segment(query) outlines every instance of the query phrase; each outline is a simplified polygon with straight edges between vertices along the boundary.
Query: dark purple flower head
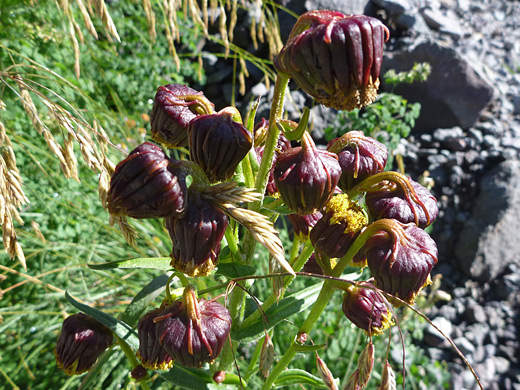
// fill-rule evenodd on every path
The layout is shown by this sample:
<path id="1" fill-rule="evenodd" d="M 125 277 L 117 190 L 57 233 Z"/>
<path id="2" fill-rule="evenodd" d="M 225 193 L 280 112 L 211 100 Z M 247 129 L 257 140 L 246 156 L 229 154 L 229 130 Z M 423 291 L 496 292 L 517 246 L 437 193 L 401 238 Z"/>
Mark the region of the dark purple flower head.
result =
<path id="1" fill-rule="evenodd" d="M 388 150 L 386 146 L 378 141 L 370 137 L 365 137 L 363 133 L 359 131 L 350 131 L 339 138 L 330 142 L 328 146 L 328 151 L 338 154 L 338 161 L 342 170 L 342 174 L 338 185 L 342 190 L 346 192 L 355 185 L 361 182 L 368 177 L 383 171 L 387 162 Z"/>
<path id="2" fill-rule="evenodd" d="M 154 319 L 156 327 L 155 337 L 176 363 L 186 367 L 200 367 L 205 363 L 211 363 L 217 358 L 228 338 L 232 323 L 231 317 L 228 310 L 222 305 L 216 301 L 212 300 L 198 299 L 194 290 L 188 286 L 184 291 L 183 298 L 162 309 Z"/>
<path id="3" fill-rule="evenodd" d="M 64 320 L 55 351 L 55 355 L 58 367 L 62 369 L 69 375 L 77 375 L 89 370 L 93 366 L 97 359 L 113 342 L 113 336 L 111 331 L 106 327 L 95 319 L 83 313 L 79 313 L 69 316 Z"/>
<path id="4" fill-rule="evenodd" d="M 302 140 L 302 146 L 291 149 L 279 155 L 274 168 L 274 179 L 283 201 L 292 212 L 304 215 L 311 214 L 325 206 L 332 196 L 338 182 L 341 172 L 336 155 L 322 150 L 317 149 L 309 134 L 305 134 Z"/>
<path id="5" fill-rule="evenodd" d="M 361 108 L 375 100 L 379 83 L 379 76 L 383 55 L 383 45 L 390 35 L 388 29 L 377 19 L 362 15 L 346 15 L 337 11 L 315 10 L 301 15 L 292 30 L 288 40 L 276 58 L 274 64 L 277 71 L 293 79 L 299 86 L 319 103 L 340 110 L 351 110 L 355 108 Z"/>
<path id="6" fill-rule="evenodd" d="M 424 286 L 430 283 L 430 274 L 432 269 L 437 262 L 438 251 L 435 241 L 422 229 L 413 224 L 403 224 L 395 220 L 379 220 L 370 226 L 382 227 L 367 240 L 361 251 L 366 258 L 368 266 L 374 279 L 374 283 L 378 288 L 411 304 L 415 301 L 416 296 Z M 392 302 L 395 306 L 399 306 L 397 302 Z"/>
<path id="7" fill-rule="evenodd" d="M 359 328 L 365 331 L 370 336 L 380 334 L 386 329 L 393 324 L 392 315 L 389 309 L 388 303 L 381 293 L 377 292 L 374 285 L 369 282 L 363 282 L 350 286 L 345 292 L 343 302 L 343 311 L 346 317 Z"/>
<path id="8" fill-rule="evenodd" d="M 206 275 L 214 269 L 218 262 L 218 256 L 220 252 L 221 242 L 229 221 L 228 217 L 219 209 L 205 200 L 196 192 L 190 192 L 188 205 L 182 215 L 165 218 L 165 223 L 173 244 L 171 256 L 171 265 L 177 270 L 191 276 Z"/>
<path id="9" fill-rule="evenodd" d="M 234 121 L 232 115 L 227 112 L 222 112 L 217 114 L 199 116 L 191 121 L 188 129 L 189 139 L 190 159 L 199 165 L 207 175 L 211 182 L 222 181 L 229 179 L 233 174 L 240 161 L 247 155 L 253 144 L 253 140 L 251 132 L 239 122 Z"/>
<path id="10" fill-rule="evenodd" d="M 412 222 L 423 229 L 433 223 L 439 212 L 436 199 L 425 187 L 409 178 L 402 177 L 403 179 L 396 182 L 388 182 L 379 189 L 374 191 L 366 192 L 365 200 L 371 219 L 374 220 L 386 218 L 391 219 L 395 219 L 403 223 Z"/>
<path id="11" fill-rule="evenodd" d="M 330 258 L 340 258 L 344 256 L 361 231 L 367 224 L 367 219 L 361 207 L 355 202 L 349 200 L 346 194 L 339 194 L 333 196 L 327 205 L 322 218 L 316 222 L 310 233 L 310 238 L 315 250 L 319 253 L 324 254 Z"/>
<path id="12" fill-rule="evenodd" d="M 114 215 L 119 215 L 137 218 L 152 218 L 163 217 L 180 213 L 185 207 L 187 189 L 184 181 L 179 178 L 170 164 L 170 161 L 161 148 L 151 143 L 146 142 L 140 145 L 131 152 L 128 157 L 118 164 L 111 179 L 107 200 L 107 207 L 109 212 Z"/>
<path id="13" fill-rule="evenodd" d="M 214 113 L 214 105 L 205 97 L 203 93 L 195 90 L 185 85 L 175 84 L 167 84 L 169 85 L 159 87 L 155 97 L 153 106 L 150 117 L 152 138 L 156 141 L 163 144 L 169 148 L 179 147 L 188 145 L 187 132 L 188 126 L 191 120 L 200 115 Z"/>

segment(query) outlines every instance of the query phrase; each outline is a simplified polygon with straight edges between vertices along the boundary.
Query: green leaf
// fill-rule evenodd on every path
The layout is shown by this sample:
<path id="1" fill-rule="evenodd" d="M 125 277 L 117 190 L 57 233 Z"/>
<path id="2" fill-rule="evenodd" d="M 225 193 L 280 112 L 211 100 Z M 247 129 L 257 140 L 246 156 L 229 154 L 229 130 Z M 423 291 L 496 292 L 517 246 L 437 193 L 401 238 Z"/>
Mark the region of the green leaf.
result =
<path id="1" fill-rule="evenodd" d="M 209 384 L 214 383 L 211 375 L 208 370 L 192 369 L 178 365 L 176 365 L 167 372 L 160 374 L 164 379 L 171 383 L 188 389 L 197 390 L 210 390 Z"/>
<path id="2" fill-rule="evenodd" d="M 311 386 L 323 389 L 327 389 L 327 387 L 323 381 L 319 378 L 303 370 L 297 369 L 289 369 L 282 372 L 278 377 L 274 383 L 276 387 L 281 387 L 295 384 L 299 384 Z"/>
<path id="3" fill-rule="evenodd" d="M 272 203 L 277 202 L 280 200 L 278 198 L 270 197 L 265 197 L 263 203 L 264 208 L 270 211 L 274 211 L 280 214 L 289 214 L 293 213 L 288 207 L 282 204 L 282 205 L 271 208 L 270 205 Z"/>
<path id="4" fill-rule="evenodd" d="M 254 275 L 256 271 L 256 267 L 241 264 L 234 262 L 230 262 L 226 263 L 219 263 L 215 273 L 231 278 L 235 278 L 239 277 L 244 276 Z"/>
<path id="5" fill-rule="evenodd" d="M 121 268 L 138 268 L 157 269 L 166 271 L 173 269 L 169 262 L 171 261 L 170 257 L 158 257 L 154 258 L 140 258 L 125 260 L 121 260 L 110 262 L 95 264 L 88 264 L 88 267 L 95 270 L 103 270 Z"/>
<path id="6" fill-rule="evenodd" d="M 126 341 L 132 349 L 137 350 L 139 346 L 139 342 L 134 330 L 127 324 L 99 310 L 78 302 L 66 292 L 65 295 L 66 299 L 74 306 L 81 311 L 96 319 L 107 327 L 118 337 Z"/>
<path id="7" fill-rule="evenodd" d="M 157 296 L 163 292 L 168 279 L 168 275 L 162 274 L 154 279 L 148 284 L 135 296 L 122 315 L 121 320 L 131 326 L 135 326 L 139 319 L 141 318 L 150 302 L 152 302 Z"/>
<path id="8" fill-rule="evenodd" d="M 272 328 L 281 321 L 288 318 L 294 314 L 304 311 L 315 302 L 321 289 L 323 281 L 315 285 L 299 291 L 281 300 L 276 304 L 270 307 L 265 313 L 266 322 L 264 322 L 264 316 L 262 316 L 251 324 L 244 328 L 240 328 L 232 330 L 231 335 L 232 339 L 237 340 L 241 340 L 244 342 L 250 342 L 258 339 L 264 335 L 266 331 Z"/>

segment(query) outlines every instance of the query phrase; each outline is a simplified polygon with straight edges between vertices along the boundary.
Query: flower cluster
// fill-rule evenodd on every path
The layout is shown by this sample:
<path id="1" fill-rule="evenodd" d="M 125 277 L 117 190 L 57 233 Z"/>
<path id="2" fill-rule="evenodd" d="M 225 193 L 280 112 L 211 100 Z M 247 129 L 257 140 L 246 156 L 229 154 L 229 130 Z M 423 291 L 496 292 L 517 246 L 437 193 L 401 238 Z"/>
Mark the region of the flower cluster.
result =
<path id="1" fill-rule="evenodd" d="M 150 118 L 152 138 L 168 147 L 189 146 L 190 161 L 178 160 L 168 156 L 158 145 L 147 142 L 140 145 L 118 164 L 112 177 L 107 200 L 107 208 L 112 215 L 139 218 L 165 218 L 166 227 L 172 240 L 171 264 L 174 269 L 192 276 L 206 275 L 214 269 L 218 261 L 220 246 L 229 218 L 219 207 L 218 203 L 203 197 L 201 193 L 213 183 L 230 179 L 239 163 L 253 146 L 252 133 L 244 127 L 237 111 L 231 108 L 215 113 L 213 104 L 200 92 L 183 85 L 171 84 L 158 88 Z M 192 181 L 190 186 L 187 182 L 188 175 Z"/>
<path id="2" fill-rule="evenodd" d="M 253 111 L 245 127 L 237 108 L 228 107 L 216 112 L 215 107 L 202 93 L 184 85 L 170 84 L 158 88 L 150 118 L 152 139 L 167 148 L 179 148 L 190 160 L 175 158 L 182 153 L 166 151 L 156 144 L 146 142 L 136 147 L 116 167 L 110 183 L 106 206 L 111 215 L 118 218 L 163 218 L 172 243 L 170 266 L 175 270 L 190 277 L 207 276 L 217 265 L 224 236 L 236 262 L 251 265 L 254 254 L 253 240 L 262 243 L 281 266 L 294 276 L 295 272 L 285 259 L 284 251 L 272 221 L 279 216 L 276 208 L 262 203 L 265 196 L 275 197 L 271 201 L 282 205 L 294 227 L 294 235 L 314 252 L 302 270 L 337 282 L 346 267 L 369 267 L 370 279 L 353 283 L 343 280 L 331 289 L 343 289 L 343 312 L 350 321 L 370 336 L 380 334 L 393 324 L 391 305 L 413 304 L 418 294 L 430 281 L 430 274 L 437 261 L 437 245 L 424 229 L 433 223 L 438 213 L 436 201 L 427 188 L 400 173 L 385 170 L 389 151 L 381 142 L 356 130 L 348 132 L 321 149 L 306 130 L 307 118 L 299 124 L 272 115 L 270 119 L 255 120 Z M 379 20 L 365 16 L 347 15 L 333 11 L 313 11 L 301 16 L 275 61 L 280 80 L 287 84 L 290 77 L 319 103 L 342 110 L 349 110 L 370 104 L 376 97 L 384 43 L 388 37 L 388 30 Z M 146 377 L 145 369 L 170 369 L 175 362 L 185 367 L 199 368 L 217 358 L 228 340 L 233 320 L 228 309 L 215 300 L 199 299 L 195 289 L 181 275 L 185 287 L 181 299 L 172 300 L 167 283 L 167 297 L 160 307 L 147 312 L 136 325 L 140 345 L 137 354 L 144 368 L 135 377 Z M 76 373 L 86 370 L 112 342 L 111 332 L 80 317 L 64 326 L 55 355 L 65 371 Z M 373 367 L 373 347 L 370 343 L 358 368 L 348 381 L 358 388 L 365 387 Z M 317 355 L 317 369 L 328 388 L 335 388 L 334 377 Z M 87 326 L 93 347 L 89 353 L 81 355 L 83 335 Z M 260 371 L 269 379 L 270 360 L 265 358 L 267 347 L 262 349 Z M 280 297 L 285 282 L 280 275 L 274 275 L 275 296 Z M 240 231 L 230 218 L 242 224 L 250 234 L 244 242 L 239 242 Z M 253 182 L 257 188 L 245 198 L 236 194 L 249 191 L 244 184 Z M 237 202 L 259 202 L 249 209 L 239 208 Z M 214 376 L 217 383 L 225 380 L 223 373 Z M 278 268 L 269 263 L 270 271 L 277 272 Z M 235 307 L 236 311 L 244 315 L 244 310 Z M 237 306 L 245 300 L 237 298 Z"/>
<path id="3" fill-rule="evenodd" d="M 184 291 L 182 299 L 163 305 L 164 307 L 150 311 L 139 321 L 138 327 L 139 347 L 138 356 L 145 368 L 167 370 L 176 362 L 186 367 L 200 367 L 205 363 L 210 363 L 219 355 L 228 337 L 231 327 L 231 317 L 228 310 L 218 302 L 213 300 L 198 299 L 195 290 L 189 285 Z"/>

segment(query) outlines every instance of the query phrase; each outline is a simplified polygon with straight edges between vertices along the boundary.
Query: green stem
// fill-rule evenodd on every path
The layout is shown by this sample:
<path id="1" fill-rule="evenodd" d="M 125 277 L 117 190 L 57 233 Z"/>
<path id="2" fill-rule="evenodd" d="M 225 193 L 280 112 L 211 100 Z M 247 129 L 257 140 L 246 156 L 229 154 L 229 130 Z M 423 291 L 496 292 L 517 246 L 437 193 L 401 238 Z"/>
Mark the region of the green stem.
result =
<path id="1" fill-rule="evenodd" d="M 282 119 L 283 111 L 283 105 L 286 91 L 288 86 L 289 78 L 279 75 L 278 75 L 275 83 L 273 100 L 272 102 L 269 121 L 269 127 L 265 143 L 264 151 L 256 179 L 255 187 L 260 194 L 264 195 L 268 180 L 268 174 L 271 167 L 278 140 L 280 133 L 277 123 Z M 261 201 L 256 203 L 257 211 L 258 211 L 261 205 Z"/>
<path id="2" fill-rule="evenodd" d="M 261 200 L 249 204 L 249 208 L 258 212 L 261 208 L 269 174 L 273 159 L 280 131 L 276 123 L 282 118 L 284 100 L 289 78 L 278 75 L 275 83 L 273 100 L 271 107 L 269 127 L 263 155 L 255 181 L 255 188 L 262 196 Z M 233 319 L 234 326 L 239 326 L 243 318 L 245 297 L 245 293 L 243 289 L 236 287 L 228 296 L 228 309 Z M 249 266 L 253 261 L 256 242 L 250 233 L 246 232 L 242 242 L 242 249 L 243 257 Z M 227 342 L 223 348 L 219 368 L 226 371 L 231 365 L 233 361 L 232 357 L 233 347 Z"/>
<path id="3" fill-rule="evenodd" d="M 139 365 L 141 365 L 140 364 L 135 355 L 131 347 L 122 339 L 116 336 L 115 336 L 118 344 L 126 356 L 132 368 L 133 369 Z M 150 390 L 150 388 L 147 382 L 147 378 L 144 378 L 138 382 L 143 389 L 146 390 Z"/>
<path id="4" fill-rule="evenodd" d="M 309 333 L 312 329 L 330 300 L 336 288 L 336 282 L 333 280 L 326 280 L 323 285 L 322 289 L 307 318 L 300 328 L 299 333 Z M 332 276 L 337 278 L 340 277 L 346 267 L 350 262 L 355 254 L 360 250 L 365 243 L 377 230 L 381 228 L 377 221 L 370 225 L 362 232 L 351 246 L 345 255 L 337 264 L 332 271 Z M 275 366 L 261 389 L 269 390 L 277 378 L 285 369 L 294 357 L 296 353 L 294 341 L 282 357 L 276 366 Z"/>
<path id="5" fill-rule="evenodd" d="M 319 318 L 322 312 L 330 300 L 335 290 L 334 283 L 333 281 L 328 280 L 324 282 L 322 289 L 307 318 L 304 323 L 300 328 L 299 332 L 309 333 Z M 286 368 L 292 360 L 296 353 L 294 340 L 283 356 L 273 369 L 261 389 L 266 390 L 270 389 L 277 378 Z"/>
<path id="6" fill-rule="evenodd" d="M 262 199 L 258 201 L 249 204 L 249 209 L 259 212 L 263 202 L 263 195 L 266 189 L 270 170 L 272 165 L 275 151 L 280 133 L 277 123 L 282 119 L 283 111 L 283 107 L 285 95 L 289 81 L 289 79 L 281 75 L 277 75 L 271 107 L 268 130 L 262 159 L 256 177 L 255 184 L 255 188 L 258 193 L 262 195 Z M 250 265 L 252 262 L 256 242 L 251 234 L 245 234 L 243 242 L 245 257 Z"/>

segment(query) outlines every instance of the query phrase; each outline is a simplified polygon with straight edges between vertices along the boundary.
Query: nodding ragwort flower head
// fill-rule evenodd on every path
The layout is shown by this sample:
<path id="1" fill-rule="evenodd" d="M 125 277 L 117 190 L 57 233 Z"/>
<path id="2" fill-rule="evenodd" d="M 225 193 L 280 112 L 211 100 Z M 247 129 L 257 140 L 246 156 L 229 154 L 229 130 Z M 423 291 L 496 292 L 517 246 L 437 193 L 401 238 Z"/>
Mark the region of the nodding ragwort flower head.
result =
<path id="1" fill-rule="evenodd" d="M 310 239 L 316 251 L 331 258 L 340 258 L 344 256 L 361 231 L 367 224 L 367 219 L 362 209 L 356 202 L 349 200 L 347 194 L 338 194 L 333 196 L 326 206 L 323 217 L 317 221 L 310 233 Z"/>
<path id="2" fill-rule="evenodd" d="M 129 156 L 118 164 L 111 179 L 107 200 L 107 208 L 110 213 L 117 216 L 129 216 L 135 218 L 151 218 L 164 217 L 180 213 L 185 207 L 187 189 L 184 180 L 180 180 L 168 158 L 161 148 L 151 143 L 145 142 L 130 152 Z"/>
<path id="3" fill-rule="evenodd" d="M 186 367 L 200 367 L 205 363 L 211 363 L 217 358 L 228 338 L 232 323 L 231 317 L 228 310 L 215 300 L 198 299 L 196 293 L 192 287 L 186 287 L 181 300 L 176 301 L 162 309 L 154 319 L 155 325 L 155 338 L 174 360 L 174 362 Z"/>
<path id="4" fill-rule="evenodd" d="M 389 304 L 382 294 L 377 292 L 374 285 L 369 282 L 361 282 L 346 288 L 343 300 L 343 311 L 346 317 L 359 328 L 365 331 L 369 336 L 382 334 L 386 329 L 393 324 L 392 315 L 389 309 Z"/>
<path id="5" fill-rule="evenodd" d="M 389 181 L 384 184 L 378 190 L 366 192 L 365 200 L 369 214 L 372 220 L 387 218 L 390 219 L 395 219 L 403 223 L 414 223 L 421 228 L 425 228 L 435 221 L 439 211 L 436 199 L 427 188 L 409 178 L 399 175 L 402 179 L 394 182 Z"/>
<path id="6" fill-rule="evenodd" d="M 369 16 L 357 15 L 347 15 L 336 11 L 318 10 L 308 12 L 300 16 L 293 28 L 286 43 L 276 58 L 274 64 L 277 71 L 291 78 L 320 104 L 340 110 L 350 110 L 363 107 L 373 102 L 376 98 L 379 85 L 379 76 L 383 55 L 383 45 L 389 36 L 389 30 L 378 20 Z"/>
<path id="7" fill-rule="evenodd" d="M 369 268 L 374 279 L 374 284 L 380 289 L 387 293 L 394 295 L 409 304 L 413 304 L 417 295 L 425 286 L 431 282 L 430 275 L 432 269 L 437 262 L 437 247 L 435 241 L 422 229 L 413 224 L 403 224 L 395 220 L 387 219 L 374 222 L 368 229 L 373 229 L 374 233 L 366 242 L 361 251 L 365 257 Z M 397 307 L 402 305 L 397 301 L 391 300 L 392 304 Z"/>
<path id="8" fill-rule="evenodd" d="M 69 375 L 75 375 L 90 370 L 98 358 L 113 342 L 113 334 L 109 329 L 95 319 L 83 313 L 79 313 L 70 316 L 64 320 L 55 351 L 55 355 L 58 367 L 62 369 Z"/>
<path id="9" fill-rule="evenodd" d="M 223 181 L 228 179 L 232 176 L 241 160 L 247 155 L 253 144 L 253 138 L 251 132 L 244 126 L 240 123 L 234 120 L 232 114 L 226 111 L 221 111 L 220 113 L 211 115 L 203 115 L 191 120 L 188 132 L 189 138 L 190 159 L 199 165 L 207 175 L 211 182 Z"/>
<path id="10" fill-rule="evenodd" d="M 316 148 L 315 144 L 309 134 L 305 132 L 302 142 L 302 146 L 293 148 L 279 155 L 274 168 L 274 179 L 284 203 L 294 213 L 305 215 L 314 213 L 322 208 L 331 198 L 338 182 L 341 172 L 336 155 Z"/>
<path id="11" fill-rule="evenodd" d="M 152 138 L 156 141 L 163 144 L 169 148 L 188 146 L 187 132 L 190 121 L 201 114 L 214 114 L 214 105 L 205 97 L 203 93 L 195 90 L 185 85 L 175 84 L 169 84 L 158 88 L 150 116 Z"/>
<path id="12" fill-rule="evenodd" d="M 387 162 L 388 150 L 386 146 L 373 138 L 367 137 L 360 131 L 351 131 L 330 142 L 328 146 L 328 151 L 338 154 L 338 161 L 341 167 L 342 173 L 338 185 L 345 192 L 368 177 L 383 171 Z"/>
<path id="13" fill-rule="evenodd" d="M 221 242 L 229 221 L 228 217 L 221 210 L 202 198 L 198 192 L 191 191 L 189 195 L 189 202 L 183 214 L 166 218 L 165 223 L 173 244 L 171 256 L 171 264 L 173 268 L 190 276 L 205 276 L 214 269 L 218 262 L 218 256 L 220 252 Z"/>

